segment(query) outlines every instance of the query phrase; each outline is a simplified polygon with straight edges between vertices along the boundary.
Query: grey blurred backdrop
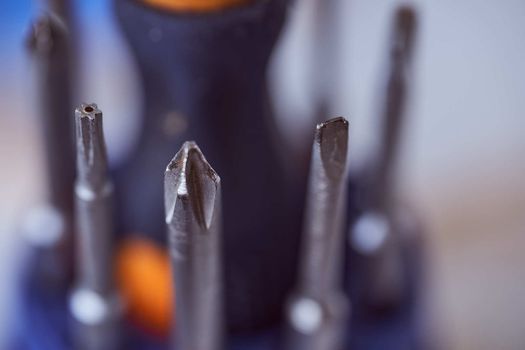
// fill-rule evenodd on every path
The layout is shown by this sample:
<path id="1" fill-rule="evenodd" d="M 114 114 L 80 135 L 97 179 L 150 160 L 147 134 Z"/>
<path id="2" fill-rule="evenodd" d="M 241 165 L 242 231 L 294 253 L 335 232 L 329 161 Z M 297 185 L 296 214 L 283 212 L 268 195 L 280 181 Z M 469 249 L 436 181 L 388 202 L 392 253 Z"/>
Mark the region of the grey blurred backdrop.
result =
<path id="1" fill-rule="evenodd" d="M 447 349 L 509 350 L 525 349 L 525 2 L 517 0 L 495 1 L 456 0 L 428 1 L 412 1 L 418 10 L 420 22 L 412 95 L 401 160 L 400 195 L 421 213 L 427 223 L 428 267 L 425 280 L 425 299 L 428 316 L 424 321 L 432 340 Z M 292 147 L 309 135 L 316 95 L 326 92 L 330 107 L 328 116 L 345 115 L 351 122 L 351 169 L 359 168 L 376 136 L 374 123 L 381 107 L 388 34 L 392 13 L 399 1 L 375 0 L 297 0 L 273 61 L 270 77 L 280 124 Z M 38 204 L 44 197 L 42 161 L 32 80 L 32 68 L 22 43 L 31 19 L 38 13 L 39 6 L 24 0 L 1 0 L 0 8 L 0 271 L 0 325 L 8 324 L 14 267 L 17 262 L 20 243 L 16 236 L 16 227 L 27 208 Z M 116 162 L 126 154 L 137 132 L 140 100 L 132 61 L 113 21 L 110 0 L 83 1 L 78 0 L 81 58 L 80 93 L 75 101 L 97 102 L 105 113 L 107 138 L 111 161 Z M 5 337 L 4 327 L 0 327 L 0 335 Z"/>

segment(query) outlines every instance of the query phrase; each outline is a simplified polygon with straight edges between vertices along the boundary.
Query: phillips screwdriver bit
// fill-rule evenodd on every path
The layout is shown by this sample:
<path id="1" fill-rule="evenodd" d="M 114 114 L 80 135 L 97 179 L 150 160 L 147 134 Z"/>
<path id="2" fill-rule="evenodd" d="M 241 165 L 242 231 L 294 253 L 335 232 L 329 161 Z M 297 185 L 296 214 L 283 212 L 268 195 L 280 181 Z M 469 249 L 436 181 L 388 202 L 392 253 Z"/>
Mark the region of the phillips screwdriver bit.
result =
<path id="1" fill-rule="evenodd" d="M 70 309 L 78 324 L 75 341 L 78 349 L 115 349 L 118 345 L 121 304 L 114 285 L 112 260 L 114 232 L 112 203 L 113 197 L 113 186 L 108 176 L 107 158 L 102 126 L 102 113 L 95 104 L 83 104 L 75 110 L 77 145 L 77 177 L 75 189 L 77 235 L 77 284 L 70 301 Z"/>
<path id="2" fill-rule="evenodd" d="M 161 241 L 165 240 L 162 201 L 164 195 L 162 181 L 143 181 L 155 178 L 184 141 L 195 140 L 206 153 L 206 158 L 221 176 L 221 185 L 225 190 L 222 197 L 226 318 L 230 334 L 263 330 L 281 323 L 284 315 L 282 307 L 293 285 L 298 247 L 306 173 L 299 169 L 276 124 L 267 82 L 267 68 L 289 7 L 289 0 L 249 1 L 224 11 L 213 11 L 196 15 L 174 11 L 170 13 L 136 0 L 115 0 L 116 15 L 137 62 L 144 97 L 143 126 L 135 148 L 130 157 L 115 169 L 116 197 L 118 201 L 119 232 L 138 232 Z"/>
<path id="3" fill-rule="evenodd" d="M 342 287 L 344 241 L 343 228 L 347 179 L 348 122 L 343 118 L 339 117 L 317 125 L 313 146 L 304 226 L 297 288 L 288 305 L 287 313 L 289 332 L 287 342 L 289 350 L 332 350 L 342 347 L 343 330 L 348 314 L 348 303 Z"/>
<path id="4" fill-rule="evenodd" d="M 220 178 L 207 162 L 197 145 L 193 142 L 186 142 L 168 165 L 165 174 L 165 217 L 168 230 L 168 239 L 175 286 L 175 301 L 176 329 L 174 342 L 179 350 L 218 350 L 222 348 L 224 323 L 223 310 L 221 235 L 221 195 Z"/>
<path id="5" fill-rule="evenodd" d="M 403 244 L 401 235 L 404 228 L 400 227 L 395 217 L 394 186 L 397 160 L 407 92 L 408 88 L 408 77 L 414 44 L 416 25 L 415 13 L 412 8 L 404 6 L 399 8 L 396 13 L 390 43 L 389 70 L 386 87 L 385 105 L 381 121 L 382 125 L 380 141 L 376 148 L 368 179 L 361 190 L 363 194 L 362 213 L 357 219 L 351 231 L 351 245 L 365 260 L 365 277 L 360 283 L 365 304 L 377 310 L 389 309 L 398 305 L 405 294 L 405 278 L 403 270 L 402 251 Z"/>

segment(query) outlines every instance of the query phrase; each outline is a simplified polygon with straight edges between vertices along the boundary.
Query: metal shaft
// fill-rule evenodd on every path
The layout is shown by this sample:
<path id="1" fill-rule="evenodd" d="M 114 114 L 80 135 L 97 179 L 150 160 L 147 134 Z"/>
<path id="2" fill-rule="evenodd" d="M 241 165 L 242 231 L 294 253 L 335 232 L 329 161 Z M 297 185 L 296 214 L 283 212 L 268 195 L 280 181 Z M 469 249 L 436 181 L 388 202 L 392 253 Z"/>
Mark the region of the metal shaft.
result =
<path id="1" fill-rule="evenodd" d="M 47 167 L 47 177 L 50 201 L 52 205 L 58 209 L 70 219 L 73 209 L 74 153 L 73 140 L 74 130 L 70 115 L 72 106 L 71 99 L 69 40 L 67 28 L 58 18 L 50 15 L 43 15 L 36 20 L 32 27 L 28 41 L 29 47 L 34 58 L 37 70 L 36 81 L 38 89 L 39 111 L 43 133 L 44 149 Z"/>
<path id="2" fill-rule="evenodd" d="M 298 285 L 287 310 L 289 326 L 288 349 L 313 350 L 332 350 L 342 347 L 342 329 L 348 314 L 347 300 L 342 291 L 344 238 L 343 232 L 346 192 L 348 122 L 343 118 L 335 118 L 317 126 L 312 153 L 307 203 L 303 232 Z"/>
<path id="3" fill-rule="evenodd" d="M 72 265 L 73 223 L 74 151 L 73 136 L 74 132 L 71 115 L 71 98 L 69 40 L 69 34 L 65 25 L 57 17 L 46 14 L 39 17 L 32 25 L 28 40 L 28 44 L 36 70 L 35 79 L 39 121 L 42 134 L 43 154 L 46 165 L 46 180 L 48 192 L 48 212 L 53 211 L 62 223 L 60 230 L 52 241 L 47 240 L 46 247 L 41 246 L 36 240 L 29 241 L 30 246 L 43 253 L 38 266 L 42 268 L 42 277 L 48 285 L 61 288 L 70 284 L 73 273 Z M 47 231 L 42 230 L 34 232 L 41 236 L 45 236 Z"/>
<path id="4" fill-rule="evenodd" d="M 413 50 L 416 24 L 414 11 L 409 7 L 401 7 L 396 13 L 392 36 L 390 44 L 389 73 L 387 80 L 385 105 L 383 113 L 380 143 L 376 153 L 376 167 L 374 171 L 373 198 L 374 204 L 383 207 L 391 200 L 397 154 L 399 149 L 401 131 L 405 114 L 405 105 L 408 81 L 408 76 Z"/>
<path id="5" fill-rule="evenodd" d="M 41 2 L 43 2 L 45 7 L 51 12 L 55 13 L 62 18 L 69 24 L 71 22 L 72 2 L 74 1 L 68 0 L 46 0 Z"/>
<path id="6" fill-rule="evenodd" d="M 408 76 L 413 49 L 416 25 L 415 12 L 409 7 L 400 7 L 395 15 L 389 54 L 389 74 L 387 79 L 385 107 L 382 118 L 381 140 L 376 152 L 369 183 L 364 187 L 366 202 L 363 213 L 357 219 L 353 227 L 351 236 L 353 248 L 366 259 L 364 265 L 366 270 L 364 279 L 360 281 L 365 304 L 375 310 L 386 310 L 399 305 L 405 293 L 405 276 L 402 257 L 403 244 L 401 235 L 403 230 L 397 223 L 393 214 L 394 204 L 394 195 L 395 169 L 400 137 L 404 116 L 404 111 L 408 82 Z"/>
<path id="7" fill-rule="evenodd" d="M 120 302 L 114 288 L 112 255 L 114 234 L 112 202 L 113 196 L 113 186 L 108 176 L 108 166 L 102 126 L 102 113 L 95 104 L 83 104 L 75 110 L 77 138 L 77 177 L 75 189 L 77 232 L 77 285 L 71 299 L 71 312 L 80 325 L 76 340 L 78 349 L 114 349 L 118 342 L 118 321 L 120 314 Z"/>
<path id="8" fill-rule="evenodd" d="M 178 350 L 217 350 L 222 348 L 224 320 L 223 315 L 223 306 L 221 240 L 221 197 L 220 178 L 207 162 L 197 145 L 193 142 L 186 142 L 167 167 L 165 175 L 165 216 L 168 229 L 168 239 L 174 278 L 176 301 L 175 305 L 176 325 L 175 343 Z"/>
<path id="9" fill-rule="evenodd" d="M 77 126 L 77 179 L 75 189 L 79 242 L 78 246 L 79 266 L 78 274 L 80 286 L 99 293 L 105 293 L 113 289 L 113 281 L 111 272 L 113 247 L 112 243 L 114 234 L 112 218 L 112 206 L 113 186 L 108 177 L 107 159 L 102 127 L 102 112 L 94 105 L 82 105 L 75 111 Z"/>

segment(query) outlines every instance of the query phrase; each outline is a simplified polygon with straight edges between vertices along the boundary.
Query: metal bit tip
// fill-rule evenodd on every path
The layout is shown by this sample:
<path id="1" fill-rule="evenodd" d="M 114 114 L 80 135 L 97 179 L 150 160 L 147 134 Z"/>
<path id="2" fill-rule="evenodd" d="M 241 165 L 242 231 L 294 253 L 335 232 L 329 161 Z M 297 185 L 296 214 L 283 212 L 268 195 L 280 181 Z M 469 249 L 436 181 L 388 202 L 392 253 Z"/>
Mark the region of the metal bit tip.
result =
<path id="1" fill-rule="evenodd" d="M 81 104 L 75 111 L 76 118 L 77 150 L 77 157 L 78 181 L 87 183 L 93 187 L 100 187 L 106 185 L 107 169 L 107 157 L 102 124 L 102 113 L 98 108 L 96 104 Z"/>
<path id="2" fill-rule="evenodd" d="M 318 124 L 316 128 L 314 148 L 318 147 L 322 163 L 327 175 L 333 178 L 337 178 L 343 175 L 345 170 L 348 146 L 348 121 L 342 117 L 338 117 L 329 120 L 323 123 Z"/>
<path id="3" fill-rule="evenodd" d="M 186 141 L 168 165 L 165 174 L 165 195 L 166 223 L 170 224 L 173 220 L 177 201 L 181 199 L 188 200 L 195 219 L 200 226 L 207 229 L 210 228 L 211 223 L 215 209 L 216 198 L 219 191 L 220 182 L 220 178 L 207 161 L 196 143 L 192 141 Z"/>
<path id="4" fill-rule="evenodd" d="M 410 32 L 413 30 L 415 23 L 415 12 L 413 8 L 409 6 L 401 6 L 397 11 L 397 20 L 396 18 L 398 28 L 405 28 L 405 29 L 401 31 L 406 31 Z"/>
<path id="5" fill-rule="evenodd" d="M 394 43 L 393 48 L 394 53 L 405 53 L 406 56 L 409 57 L 413 47 L 416 25 L 416 14 L 413 8 L 406 6 L 401 6 L 397 11 L 395 19 L 395 29 L 393 33 L 394 37 L 392 42 Z"/>
<path id="6" fill-rule="evenodd" d="M 93 103 L 89 104 L 85 103 L 83 103 L 78 107 L 77 107 L 75 111 L 76 115 L 82 118 L 86 117 L 92 120 L 102 115 L 102 113 L 98 108 L 97 104 Z"/>
<path id="7" fill-rule="evenodd" d="M 30 51 L 36 54 L 42 55 L 46 55 L 52 52 L 57 43 L 56 41 L 66 38 L 68 34 L 66 25 L 58 16 L 50 14 L 44 14 L 37 18 L 33 23 L 26 39 L 26 44 Z"/>

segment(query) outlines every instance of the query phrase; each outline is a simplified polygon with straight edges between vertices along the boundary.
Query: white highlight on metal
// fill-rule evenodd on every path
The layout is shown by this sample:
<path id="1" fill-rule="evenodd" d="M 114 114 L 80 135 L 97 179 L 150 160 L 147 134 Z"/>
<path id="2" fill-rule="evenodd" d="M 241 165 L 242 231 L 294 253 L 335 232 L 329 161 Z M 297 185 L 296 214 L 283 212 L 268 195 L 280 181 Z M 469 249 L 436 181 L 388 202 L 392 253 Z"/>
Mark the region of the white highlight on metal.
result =
<path id="1" fill-rule="evenodd" d="M 25 239 L 32 245 L 42 247 L 50 247 L 58 243 L 64 234 L 65 226 L 64 219 L 57 210 L 50 206 L 42 206 L 30 210 L 25 219 L 22 228 Z"/>
<path id="2" fill-rule="evenodd" d="M 366 213 L 360 217 L 354 225 L 350 237 L 351 244 L 357 251 L 363 254 L 371 254 L 379 250 L 386 240 L 389 233 L 389 225 L 386 216 L 375 213 Z"/>
<path id="3" fill-rule="evenodd" d="M 70 310 L 77 320 L 84 324 L 91 325 L 96 325 L 101 323 L 108 315 L 108 307 L 105 302 L 104 298 L 97 293 L 86 289 L 78 289 L 73 294 L 70 300 Z"/>
<path id="4" fill-rule="evenodd" d="M 320 326 L 322 322 L 323 312 L 320 304 L 316 301 L 312 299 L 307 298 L 303 298 L 296 301 L 292 307 L 290 314 L 291 323 L 297 331 L 306 334 L 310 334 L 316 331 Z"/>
<path id="5" fill-rule="evenodd" d="M 103 197 L 112 193 L 113 189 L 113 184 L 109 181 L 107 181 L 102 189 L 98 192 L 93 191 L 93 189 L 83 184 L 75 184 L 75 193 L 78 198 L 85 201 L 92 201 L 99 197 Z"/>

